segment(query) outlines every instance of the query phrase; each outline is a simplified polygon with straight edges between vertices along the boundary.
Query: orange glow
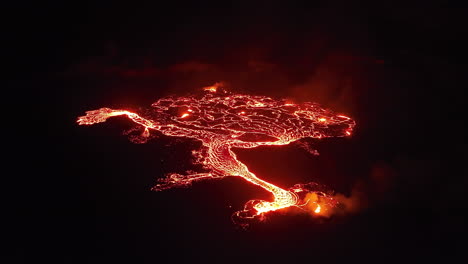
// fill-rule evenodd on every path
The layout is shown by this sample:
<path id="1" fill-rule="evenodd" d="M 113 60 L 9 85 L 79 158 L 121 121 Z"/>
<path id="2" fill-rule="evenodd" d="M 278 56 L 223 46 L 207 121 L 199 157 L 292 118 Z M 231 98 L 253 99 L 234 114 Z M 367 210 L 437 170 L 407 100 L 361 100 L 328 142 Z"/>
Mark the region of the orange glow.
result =
<path id="1" fill-rule="evenodd" d="M 216 92 L 217 91 L 217 87 L 213 86 L 208 86 L 210 87 L 205 87 L 204 90 L 207 91 L 212 92 Z"/>
<path id="2" fill-rule="evenodd" d="M 322 193 L 320 197 L 315 192 L 308 189 L 305 184 L 296 184 L 289 190 L 281 188 L 257 177 L 245 164 L 238 160 L 232 148 L 254 148 L 260 146 L 283 146 L 303 138 L 343 137 L 350 134 L 355 124 L 350 118 L 340 115 L 335 115 L 332 111 L 324 109 L 314 103 L 288 104 L 283 100 L 278 100 L 263 96 L 232 94 L 221 96 L 217 94 L 208 93 L 201 96 L 194 96 L 174 98 L 170 97 L 160 99 L 151 105 L 143 117 L 136 113 L 125 110 L 116 110 L 105 108 L 86 112 L 85 116 L 79 117 L 77 121 L 79 125 L 89 125 L 104 122 L 110 117 L 123 115 L 144 128 L 142 136 L 148 137 L 152 131 L 157 131 L 167 136 L 191 138 L 201 141 L 203 148 L 192 152 L 196 163 L 202 165 L 206 172 L 190 172 L 186 175 L 172 173 L 168 175 L 155 186 L 153 190 L 163 190 L 174 187 L 190 185 L 194 181 L 232 176 L 239 177 L 270 192 L 273 196 L 273 201 L 252 200 L 247 203 L 242 211 L 236 212 L 236 216 L 244 218 L 251 218 L 269 212 L 293 206 L 301 207 L 304 203 L 304 194 L 313 194 L 309 200 L 318 205 L 315 209 L 315 213 L 321 212 L 323 208 L 316 202 L 320 199 L 324 201 L 331 198 Z M 255 139 L 247 140 L 254 133 L 268 136 L 269 140 L 257 141 Z M 202 88 L 206 91 L 216 92 L 217 86 L 213 86 Z M 183 113 L 178 119 L 173 110 L 186 111 L 191 113 Z M 327 122 L 327 126 L 316 126 L 316 120 Z M 333 206 L 335 202 L 331 200 L 327 207 Z M 191 119 L 184 119 L 190 115 Z"/>
<path id="3" fill-rule="evenodd" d="M 314 212 L 316 213 L 320 213 L 321 211 L 321 207 L 318 203 L 317 207 Z"/>
<path id="4" fill-rule="evenodd" d="M 221 82 L 218 82 L 214 84 L 213 85 L 204 87 L 203 90 L 209 92 L 216 93 L 218 89 L 219 88 L 224 86 L 225 85 Z"/>
<path id="5" fill-rule="evenodd" d="M 352 118 L 350 118 L 349 117 L 342 115 L 337 115 L 337 117 L 348 119 L 348 120 Z"/>

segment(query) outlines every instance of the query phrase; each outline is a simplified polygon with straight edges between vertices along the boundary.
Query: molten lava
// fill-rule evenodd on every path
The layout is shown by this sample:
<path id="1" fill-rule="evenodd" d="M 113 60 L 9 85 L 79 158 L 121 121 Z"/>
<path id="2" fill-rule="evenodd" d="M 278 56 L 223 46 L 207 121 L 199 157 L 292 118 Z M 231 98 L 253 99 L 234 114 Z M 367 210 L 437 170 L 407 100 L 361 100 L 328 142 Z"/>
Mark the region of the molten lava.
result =
<path id="1" fill-rule="evenodd" d="M 219 91 L 219 84 L 203 88 L 205 93 L 199 96 L 177 97 L 168 97 L 160 99 L 151 105 L 149 109 L 136 113 L 125 110 L 119 110 L 104 108 L 86 112 L 85 116 L 78 117 L 77 123 L 81 125 L 90 125 L 106 121 L 109 117 L 118 116 L 125 116 L 143 128 L 141 143 L 150 136 L 150 131 L 158 131 L 166 136 L 191 138 L 202 142 L 202 149 L 193 152 L 197 163 L 202 165 L 206 172 L 194 173 L 186 175 L 176 174 L 169 174 L 154 187 L 155 190 L 162 190 L 178 186 L 186 186 L 197 180 L 220 178 L 227 176 L 237 176 L 270 192 L 273 196 L 273 201 L 252 200 L 247 203 L 243 211 L 239 211 L 235 215 L 244 218 L 251 218 L 269 212 L 293 206 L 301 207 L 303 195 L 316 192 L 307 188 L 307 184 L 297 184 L 288 190 L 283 189 L 259 178 L 247 168 L 247 166 L 238 160 L 231 148 L 252 148 L 268 145 L 277 146 L 286 145 L 303 138 L 345 137 L 350 135 L 355 124 L 349 117 L 335 114 L 329 110 L 321 108 L 318 104 L 312 103 L 293 104 L 284 100 L 277 100 L 264 96 L 257 96 L 237 94 L 230 94 L 225 91 Z M 332 197 L 326 195 L 322 192 L 317 192 L 320 196 L 320 202 L 322 206 L 318 203 L 318 198 L 313 201 L 317 205 L 313 211 L 319 214 L 323 206 L 333 207 L 336 203 Z"/>
<path id="2" fill-rule="evenodd" d="M 317 205 L 317 208 L 313 211 L 316 213 L 320 213 L 321 211 L 321 206 L 319 205 Z"/>

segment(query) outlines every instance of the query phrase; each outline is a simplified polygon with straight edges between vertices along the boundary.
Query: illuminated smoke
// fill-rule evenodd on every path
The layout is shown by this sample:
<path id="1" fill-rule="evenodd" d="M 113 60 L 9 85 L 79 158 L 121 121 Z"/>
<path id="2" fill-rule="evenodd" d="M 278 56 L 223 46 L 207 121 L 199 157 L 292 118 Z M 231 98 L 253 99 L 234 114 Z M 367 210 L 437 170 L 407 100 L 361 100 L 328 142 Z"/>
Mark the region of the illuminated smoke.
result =
<path id="1" fill-rule="evenodd" d="M 160 99 L 151 105 L 149 109 L 136 113 L 125 110 L 102 108 L 87 112 L 76 121 L 81 125 L 90 125 L 106 121 L 111 116 L 125 116 L 142 127 L 143 131 L 138 141 L 143 144 L 156 130 L 166 136 L 189 138 L 202 141 L 202 148 L 192 152 L 196 163 L 203 166 L 204 171 L 187 175 L 169 174 L 154 187 L 155 191 L 180 186 L 186 186 L 195 181 L 233 176 L 239 177 L 268 191 L 273 195 L 273 201 L 253 200 L 247 202 L 243 210 L 233 214 L 239 218 L 248 218 L 263 217 L 265 213 L 293 206 L 321 215 L 327 215 L 338 202 L 330 195 L 316 189 L 314 184 L 296 184 L 288 190 L 283 189 L 259 178 L 247 168 L 247 166 L 238 160 L 231 148 L 254 148 L 260 146 L 277 146 L 286 145 L 303 138 L 312 138 L 341 137 L 350 136 L 355 125 L 352 119 L 343 115 L 339 115 L 310 102 L 298 104 L 285 100 L 277 100 L 269 97 L 238 94 L 232 94 L 222 90 L 222 83 L 204 87 L 204 94 L 184 97 L 168 97 Z"/>

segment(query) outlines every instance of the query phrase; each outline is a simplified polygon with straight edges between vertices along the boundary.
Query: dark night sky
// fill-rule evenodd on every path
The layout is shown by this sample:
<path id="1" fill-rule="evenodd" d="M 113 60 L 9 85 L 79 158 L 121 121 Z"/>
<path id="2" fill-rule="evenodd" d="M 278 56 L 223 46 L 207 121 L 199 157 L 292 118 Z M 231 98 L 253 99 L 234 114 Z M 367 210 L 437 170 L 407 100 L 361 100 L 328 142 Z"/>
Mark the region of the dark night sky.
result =
<path id="1" fill-rule="evenodd" d="M 464 10 L 429 1 L 329 1 L 303 4 L 274 1 L 232 2 L 126 2 L 102 1 L 98 3 L 44 1 L 7 5 L 5 59 L 9 67 L 7 84 L 16 98 L 28 97 L 33 115 L 28 126 L 20 122 L 21 149 L 14 151 L 16 172 L 11 178 L 17 188 L 11 188 L 12 221 L 7 233 L 12 246 L 10 263 L 28 263 L 42 259 L 56 263 L 137 263 L 194 262 L 314 262 L 341 263 L 445 260 L 461 258 L 466 231 L 464 194 L 466 181 L 460 167 L 465 139 L 461 110 L 464 97 L 466 62 L 461 59 Z M 133 144 L 121 133 L 131 125 L 124 119 L 115 118 L 104 124 L 88 127 L 77 126 L 74 121 L 87 110 L 103 107 L 138 109 L 168 94 L 186 94 L 217 81 L 225 81 L 233 91 L 316 102 L 353 117 L 357 123 L 356 132 L 351 139 L 332 139 L 314 143 L 321 156 L 311 156 L 297 145 L 236 151 L 239 157 L 258 175 L 286 188 L 298 182 L 316 181 L 347 195 L 357 188 L 367 198 L 368 206 L 357 213 L 320 220 L 305 215 L 276 214 L 246 230 L 239 229 L 230 221 L 230 215 L 250 199 L 268 195 L 238 179 L 201 182 L 187 189 L 176 189 L 158 193 L 149 190 L 165 173 L 190 169 L 190 150 L 198 145 L 192 141 L 160 138 L 143 145 Z"/>

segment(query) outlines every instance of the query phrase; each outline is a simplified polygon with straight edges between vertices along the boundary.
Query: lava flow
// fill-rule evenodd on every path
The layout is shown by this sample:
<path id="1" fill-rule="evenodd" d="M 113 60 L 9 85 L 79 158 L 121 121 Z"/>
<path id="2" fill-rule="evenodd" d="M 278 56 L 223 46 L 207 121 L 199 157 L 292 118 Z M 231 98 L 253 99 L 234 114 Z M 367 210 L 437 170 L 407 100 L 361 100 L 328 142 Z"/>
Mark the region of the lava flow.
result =
<path id="1" fill-rule="evenodd" d="M 248 201 L 243 210 L 234 214 L 241 218 L 252 218 L 263 215 L 268 212 L 294 206 L 305 208 L 319 214 L 338 204 L 332 197 L 320 191 L 309 189 L 314 184 L 297 184 L 288 190 L 283 189 L 259 178 L 247 168 L 247 166 L 238 160 L 231 148 L 254 148 L 259 146 L 272 145 L 277 146 L 286 145 L 303 138 L 343 137 L 351 135 L 355 122 L 348 117 L 334 114 L 332 111 L 321 108 L 317 103 L 306 103 L 296 104 L 263 96 L 233 94 L 220 90 L 218 85 L 204 87 L 204 94 L 184 97 L 168 97 L 160 99 L 151 105 L 149 109 L 136 113 L 125 110 L 119 110 L 104 108 L 86 112 L 85 116 L 78 117 L 77 123 L 81 125 L 90 125 L 106 121 L 110 117 L 124 115 L 143 128 L 143 132 L 139 140 L 143 142 L 150 137 L 150 131 L 158 131 L 166 136 L 191 138 L 202 142 L 202 149 L 193 152 L 197 163 L 203 166 L 204 171 L 187 175 L 169 174 L 154 187 L 155 190 L 162 190 L 178 186 L 186 186 L 197 180 L 220 178 L 227 176 L 237 176 L 270 192 L 273 196 L 273 201 L 254 200 Z"/>

